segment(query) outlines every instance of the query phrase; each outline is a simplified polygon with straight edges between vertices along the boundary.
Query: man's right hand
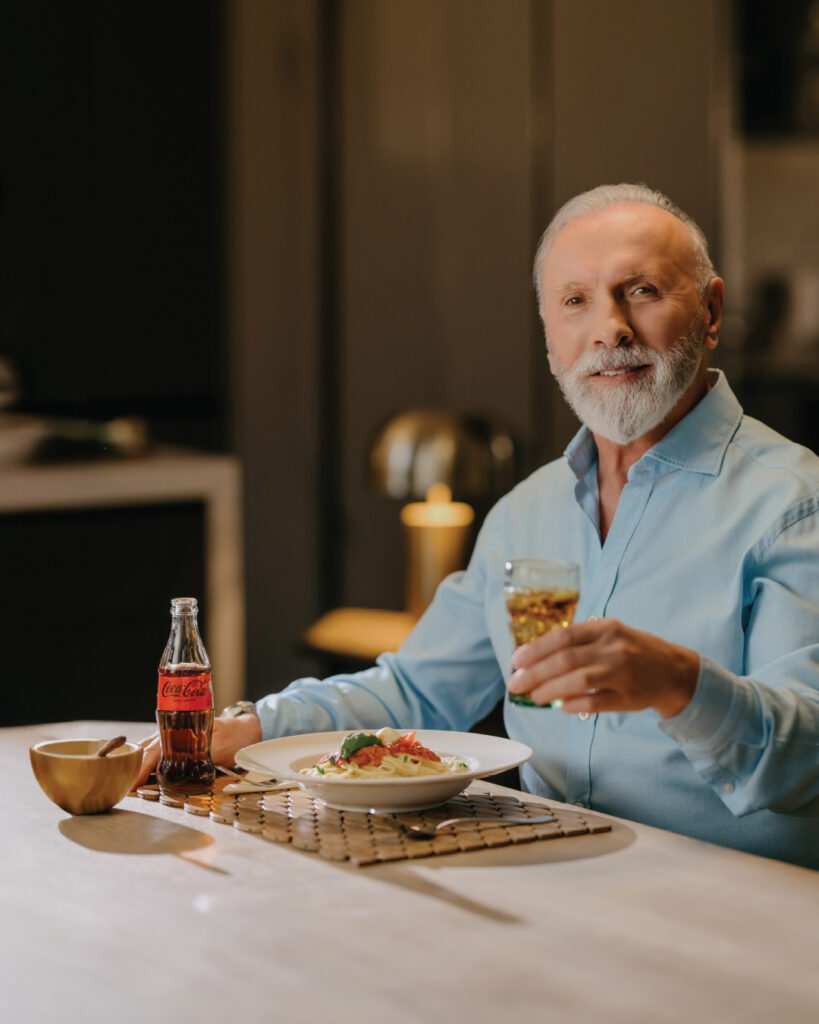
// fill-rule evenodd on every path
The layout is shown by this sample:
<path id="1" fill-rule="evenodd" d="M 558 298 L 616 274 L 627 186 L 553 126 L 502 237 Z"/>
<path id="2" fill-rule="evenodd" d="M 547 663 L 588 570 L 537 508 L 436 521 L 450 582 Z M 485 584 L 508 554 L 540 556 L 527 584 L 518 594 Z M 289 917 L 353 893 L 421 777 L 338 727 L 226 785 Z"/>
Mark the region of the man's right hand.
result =
<path id="1" fill-rule="evenodd" d="M 214 764 L 233 766 L 235 762 L 235 755 L 241 748 L 260 741 L 262 737 L 259 718 L 253 712 L 236 716 L 218 716 L 214 721 L 211 748 L 211 754 Z M 138 742 L 143 749 L 143 759 L 140 773 L 135 783 L 134 788 L 144 785 L 157 766 L 160 754 L 159 733 L 154 733 Z"/>

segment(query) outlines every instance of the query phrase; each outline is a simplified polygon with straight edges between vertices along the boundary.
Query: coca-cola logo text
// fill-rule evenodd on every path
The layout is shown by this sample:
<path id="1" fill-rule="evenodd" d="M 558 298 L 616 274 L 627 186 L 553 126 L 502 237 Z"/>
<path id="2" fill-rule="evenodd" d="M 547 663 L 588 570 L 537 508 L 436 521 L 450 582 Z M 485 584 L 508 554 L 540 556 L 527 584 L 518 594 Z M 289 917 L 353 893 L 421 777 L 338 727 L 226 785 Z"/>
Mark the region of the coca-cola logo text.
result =
<path id="1" fill-rule="evenodd" d="M 187 679 L 167 679 L 162 681 L 160 692 L 163 697 L 182 699 L 194 699 L 209 696 L 209 685 L 207 679 L 197 678 Z"/>

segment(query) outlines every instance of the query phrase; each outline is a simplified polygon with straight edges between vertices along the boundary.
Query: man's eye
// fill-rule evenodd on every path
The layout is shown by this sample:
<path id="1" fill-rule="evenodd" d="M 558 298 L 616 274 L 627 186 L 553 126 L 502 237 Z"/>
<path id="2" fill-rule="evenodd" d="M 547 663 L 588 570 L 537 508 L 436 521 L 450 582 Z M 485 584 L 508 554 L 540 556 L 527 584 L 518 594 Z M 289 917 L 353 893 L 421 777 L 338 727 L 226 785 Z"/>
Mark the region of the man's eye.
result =
<path id="1" fill-rule="evenodd" d="M 634 290 L 634 294 L 655 294 L 657 289 L 653 286 L 644 284 L 637 286 Z"/>
<path id="2" fill-rule="evenodd" d="M 567 297 L 565 301 L 565 305 L 580 305 L 582 302 L 582 297 L 576 295 Z"/>

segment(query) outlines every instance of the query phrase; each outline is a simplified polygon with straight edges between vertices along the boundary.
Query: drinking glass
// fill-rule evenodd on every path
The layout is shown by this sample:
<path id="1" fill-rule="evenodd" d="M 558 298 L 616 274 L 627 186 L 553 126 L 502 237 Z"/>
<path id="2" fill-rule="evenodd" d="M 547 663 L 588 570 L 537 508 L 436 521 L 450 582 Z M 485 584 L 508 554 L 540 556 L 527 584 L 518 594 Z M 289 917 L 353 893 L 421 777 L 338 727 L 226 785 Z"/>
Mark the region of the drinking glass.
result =
<path id="1" fill-rule="evenodd" d="M 573 621 L 579 598 L 579 567 L 573 562 L 526 558 L 506 561 L 504 591 L 515 649 L 556 628 L 565 628 Z M 509 695 L 513 703 L 528 707 L 550 707 L 536 704 L 528 694 Z"/>

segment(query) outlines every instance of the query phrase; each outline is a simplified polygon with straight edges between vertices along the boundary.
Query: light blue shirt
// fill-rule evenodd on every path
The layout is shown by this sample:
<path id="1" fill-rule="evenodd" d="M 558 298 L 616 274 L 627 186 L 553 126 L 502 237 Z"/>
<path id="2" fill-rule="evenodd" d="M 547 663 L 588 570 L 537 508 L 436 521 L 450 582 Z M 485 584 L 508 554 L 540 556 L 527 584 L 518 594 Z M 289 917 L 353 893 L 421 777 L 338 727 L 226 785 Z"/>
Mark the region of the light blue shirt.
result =
<path id="1" fill-rule="evenodd" d="M 504 562 L 515 557 L 571 559 L 581 566 L 581 598 L 576 619 L 607 616 L 700 652 L 700 672 L 693 699 L 680 714 L 664 720 L 653 710 L 585 716 L 517 706 L 505 699 L 504 717 L 509 736 L 533 747 L 534 755 L 521 774 L 528 791 L 760 854 L 819 868 L 819 458 L 745 415 L 723 375 L 713 373 L 714 386 L 695 408 L 631 468 L 606 540 L 601 545 L 598 522 L 597 451 L 592 435 L 583 427 L 560 459 L 541 468 L 501 500 L 487 516 L 467 570 L 445 579 L 425 615 L 397 653 L 383 655 L 371 670 L 321 681 L 302 679 L 257 703 L 265 738 L 319 730 L 385 726 L 466 730 L 488 713 L 505 692 L 513 648 L 503 596 Z"/>

